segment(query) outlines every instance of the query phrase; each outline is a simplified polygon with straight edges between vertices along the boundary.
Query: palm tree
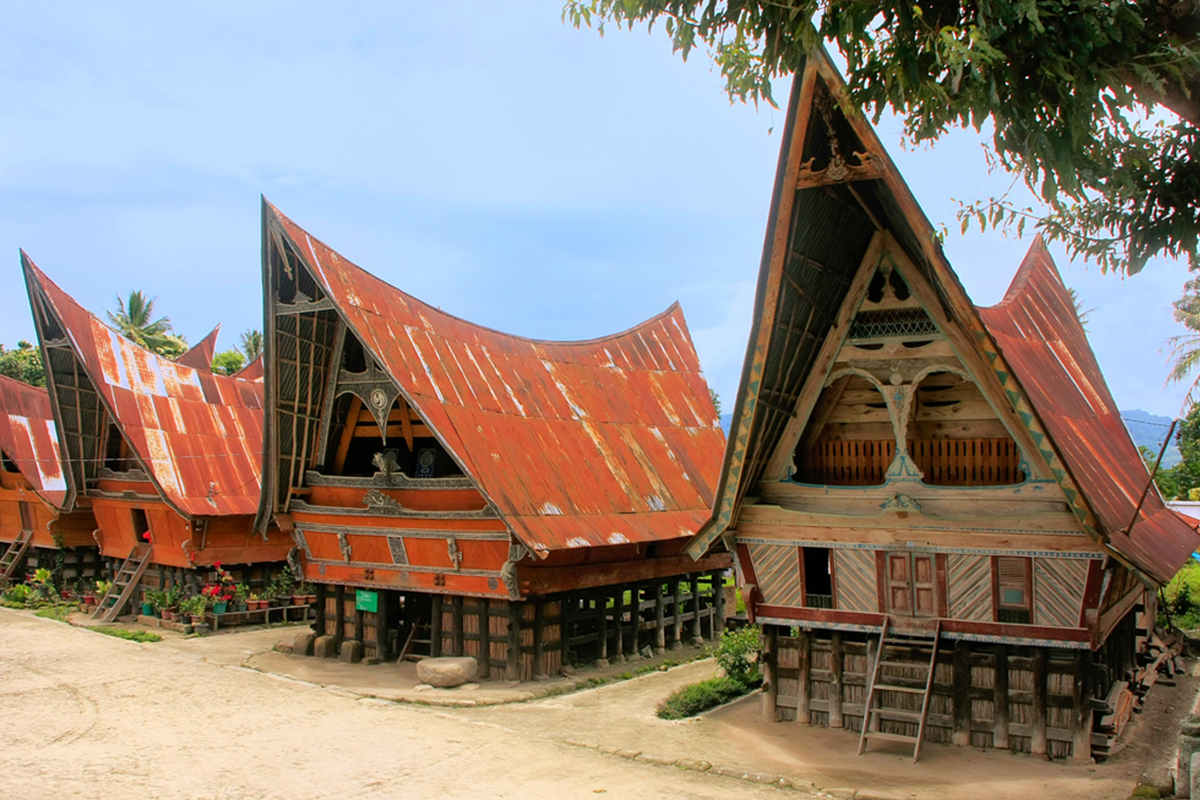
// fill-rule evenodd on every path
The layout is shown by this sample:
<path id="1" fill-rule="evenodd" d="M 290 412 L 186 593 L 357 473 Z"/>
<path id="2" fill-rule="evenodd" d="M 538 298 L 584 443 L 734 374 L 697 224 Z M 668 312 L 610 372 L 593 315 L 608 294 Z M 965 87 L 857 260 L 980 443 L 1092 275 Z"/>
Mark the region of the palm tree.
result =
<path id="1" fill-rule="evenodd" d="M 252 362 L 262 354 L 263 350 L 263 336 L 262 332 L 256 329 L 250 329 L 240 335 L 241 351 L 246 357 L 247 362 Z"/>
<path id="2" fill-rule="evenodd" d="M 168 317 L 163 317 L 153 320 L 156 298 L 148 299 L 142 291 L 130 291 L 127 301 L 117 296 L 117 313 L 107 312 L 107 316 L 119 333 L 134 343 L 165 357 L 175 358 L 187 351 L 187 344 L 183 338 L 173 333 L 172 325 Z"/>
<path id="3" fill-rule="evenodd" d="M 1168 345 L 1172 348 L 1169 357 L 1173 363 L 1167 382 L 1180 382 L 1187 378 L 1200 364 L 1200 278 L 1193 278 L 1184 284 L 1183 297 L 1173 302 L 1175 320 L 1185 326 L 1189 333 L 1169 338 Z M 1189 406 L 1195 403 L 1197 393 L 1200 388 L 1200 376 L 1196 376 L 1189 388 L 1186 402 Z"/>

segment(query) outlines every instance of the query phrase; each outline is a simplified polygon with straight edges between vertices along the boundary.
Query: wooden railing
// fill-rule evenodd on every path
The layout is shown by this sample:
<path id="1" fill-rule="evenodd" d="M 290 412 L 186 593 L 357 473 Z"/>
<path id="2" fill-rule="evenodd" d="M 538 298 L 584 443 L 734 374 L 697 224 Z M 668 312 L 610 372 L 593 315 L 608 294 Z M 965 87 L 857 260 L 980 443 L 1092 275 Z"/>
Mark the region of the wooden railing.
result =
<path id="1" fill-rule="evenodd" d="M 1021 454 L 1014 441 L 1006 438 L 978 438 L 974 439 L 921 439 L 908 441 L 908 450 L 913 463 L 922 471 L 924 484 L 942 486 L 999 486 L 1017 484 L 1025 479 L 1020 467 Z M 815 445 L 804 460 L 796 479 L 806 483 L 836 486 L 867 486 L 884 484 L 886 472 L 895 455 L 895 440 L 821 441 Z"/>

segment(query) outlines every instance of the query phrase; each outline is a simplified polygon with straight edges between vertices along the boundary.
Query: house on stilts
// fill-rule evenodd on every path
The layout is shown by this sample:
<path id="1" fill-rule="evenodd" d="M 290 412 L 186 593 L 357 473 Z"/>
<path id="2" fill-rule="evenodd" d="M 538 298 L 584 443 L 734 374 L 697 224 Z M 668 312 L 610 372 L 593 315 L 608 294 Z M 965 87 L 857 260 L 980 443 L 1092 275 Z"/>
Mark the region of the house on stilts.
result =
<path id="1" fill-rule="evenodd" d="M 112 620 L 149 589 L 178 587 L 192 595 L 213 578 L 214 564 L 223 564 L 240 583 L 259 588 L 285 566 L 292 540 L 273 526 L 254 527 L 260 494 L 263 400 L 262 381 L 212 373 L 211 362 L 215 333 L 174 362 L 122 338 L 58 287 L 22 252 L 22 265 L 43 357 L 59 449 L 65 463 L 62 507 L 67 510 L 90 507 L 95 517 L 97 543 L 113 582 L 108 596 L 100 604 L 96 619 Z"/>
<path id="2" fill-rule="evenodd" d="M 62 584 L 69 585 L 79 580 L 94 579 L 99 575 L 99 556 L 93 536 L 96 526 L 90 508 L 85 503 L 65 512 L 66 485 L 55 425 L 46 389 L 29 385 L 5 376 L 0 376 L 0 581 L 23 581 L 28 573 L 40 568 L 51 570 Z"/>
<path id="3" fill-rule="evenodd" d="M 383 282 L 310 235 L 263 200 L 266 421 L 263 504 L 258 525 L 278 522 L 302 550 L 304 578 L 318 587 L 317 634 L 381 660 L 412 655 L 467 655 L 477 658 L 481 678 L 519 680 L 556 673 L 565 662 L 624 658 L 625 654 L 711 636 L 723 626 L 726 600 L 722 581 L 731 559 L 723 553 L 692 560 L 682 550 L 709 515 L 725 439 L 679 306 L 623 333 L 582 343 L 538 341 L 504 334 L 453 317 Z"/>
<path id="4" fill-rule="evenodd" d="M 1092 756 L 1095 706 L 1134 671 L 1138 653 L 1154 626 L 1156 593 L 1200 544 L 1197 532 L 1163 504 L 1125 427 L 1062 280 L 1040 238 L 1035 241 L 1002 302 L 990 308 L 974 307 L 946 260 L 937 237 L 867 121 L 848 101 L 844 85 L 824 51 L 813 53 L 796 72 L 765 242 L 753 326 L 713 517 L 687 549 L 695 557 L 732 550 L 749 612 L 764 630 L 764 716 L 859 731 L 859 752 L 895 741 L 918 757 L 922 740 L 1087 759 Z"/>

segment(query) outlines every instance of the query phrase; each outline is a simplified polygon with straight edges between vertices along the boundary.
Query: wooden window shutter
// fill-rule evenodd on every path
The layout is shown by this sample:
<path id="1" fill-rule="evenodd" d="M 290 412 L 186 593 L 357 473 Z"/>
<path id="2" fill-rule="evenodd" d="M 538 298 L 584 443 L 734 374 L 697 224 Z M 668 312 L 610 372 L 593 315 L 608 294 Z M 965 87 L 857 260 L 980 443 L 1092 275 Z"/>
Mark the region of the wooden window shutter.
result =
<path id="1" fill-rule="evenodd" d="M 1007 608 L 1030 609 L 1029 587 L 1030 563 L 1029 558 L 1023 557 L 999 557 L 996 559 L 997 571 L 998 605 Z"/>

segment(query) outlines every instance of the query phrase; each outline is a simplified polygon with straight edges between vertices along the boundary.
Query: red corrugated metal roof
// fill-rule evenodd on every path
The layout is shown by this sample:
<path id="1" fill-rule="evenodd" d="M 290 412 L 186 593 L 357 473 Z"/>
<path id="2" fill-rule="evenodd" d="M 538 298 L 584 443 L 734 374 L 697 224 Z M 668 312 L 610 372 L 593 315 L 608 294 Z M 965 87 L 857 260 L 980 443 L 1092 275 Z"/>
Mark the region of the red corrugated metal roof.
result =
<path id="1" fill-rule="evenodd" d="M 47 390 L 29 385 L 5 376 L 0 376 L 0 450 L 10 459 L 41 498 L 56 508 L 61 508 L 66 498 L 67 485 L 60 457 L 57 433 Z"/>
<path id="2" fill-rule="evenodd" d="M 127 440 L 167 501 L 183 513 L 192 516 L 253 515 L 258 508 L 261 479 L 263 388 L 261 383 L 199 371 L 159 356 L 128 341 L 86 311 L 41 272 L 26 255 L 27 268 L 70 339 L 77 357 Z"/>
<path id="3" fill-rule="evenodd" d="M 1036 239 L 1004 299 L 996 306 L 979 309 L 980 316 L 1010 366 L 1114 548 L 1155 579 L 1166 583 L 1200 545 L 1200 535 L 1166 506 L 1156 491 L 1151 491 L 1131 532 L 1126 534 L 1138 502 L 1149 480 L 1146 467 L 1124 424 L 1065 287 L 1040 236 Z"/>
<path id="4" fill-rule="evenodd" d="M 679 305 L 626 332 L 591 341 L 569 342 L 538 341 L 496 332 L 453 317 L 390 286 L 340 256 L 267 204 L 268 208 L 350 326 L 401 387 L 409 401 L 476 482 L 521 540 L 541 554 L 558 549 L 678 538 L 693 535 L 708 516 L 726 442 Z"/>
<path id="5" fill-rule="evenodd" d="M 208 335 L 182 355 L 175 359 L 175 363 L 185 366 L 191 367 L 204 372 L 212 372 L 212 362 L 215 355 L 215 347 L 220 328 L 219 323 Z"/>

